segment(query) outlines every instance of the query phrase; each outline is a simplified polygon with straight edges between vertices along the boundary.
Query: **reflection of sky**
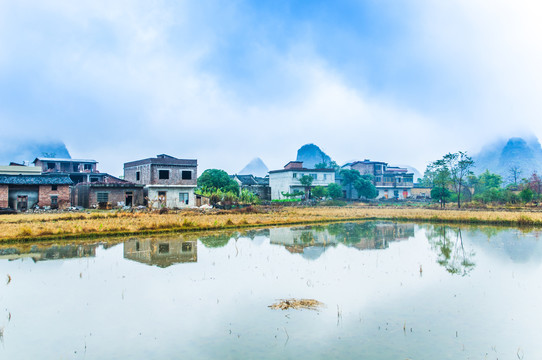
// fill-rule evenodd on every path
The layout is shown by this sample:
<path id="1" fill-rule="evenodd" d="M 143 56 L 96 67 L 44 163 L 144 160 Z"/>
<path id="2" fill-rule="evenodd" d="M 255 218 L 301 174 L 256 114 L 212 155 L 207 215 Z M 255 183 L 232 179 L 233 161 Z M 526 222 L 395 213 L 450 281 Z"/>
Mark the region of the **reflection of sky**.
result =
<path id="1" fill-rule="evenodd" d="M 417 229 L 414 237 L 404 241 L 390 243 L 389 248 L 379 251 L 363 251 L 341 244 L 331 247 L 313 261 L 291 253 L 284 247 L 270 244 L 268 237 L 231 239 L 225 247 L 210 249 L 198 243 L 198 262 L 178 264 L 165 268 L 154 267 L 124 259 L 122 243 L 107 250 L 98 247 L 95 258 L 63 260 L 34 263 L 30 260 L 0 261 L 0 274 L 11 274 L 10 285 L 0 284 L 0 327 L 4 327 L 4 340 L 0 350 L 0 359 L 52 358 L 342 358 L 363 357 L 377 359 L 402 358 L 430 359 L 485 358 L 514 358 L 519 347 L 528 359 L 542 352 L 540 343 L 542 315 L 537 310 L 542 295 L 540 262 L 527 264 L 515 262 L 490 249 L 492 242 L 483 245 L 464 231 L 465 248 L 476 253 L 474 270 L 466 277 L 452 276 L 436 263 L 437 254 L 430 247 L 422 229 Z M 321 311 L 274 311 L 267 308 L 277 298 L 314 298 L 327 304 Z"/>

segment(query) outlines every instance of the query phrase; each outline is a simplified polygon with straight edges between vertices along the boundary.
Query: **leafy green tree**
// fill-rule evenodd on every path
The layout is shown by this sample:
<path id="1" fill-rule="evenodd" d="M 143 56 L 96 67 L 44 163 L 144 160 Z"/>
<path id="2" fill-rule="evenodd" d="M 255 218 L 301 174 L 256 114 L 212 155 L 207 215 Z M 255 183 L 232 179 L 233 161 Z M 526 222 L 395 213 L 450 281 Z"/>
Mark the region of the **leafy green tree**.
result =
<path id="1" fill-rule="evenodd" d="M 478 180 L 475 186 L 475 193 L 483 193 L 490 189 L 500 189 L 502 185 L 503 181 L 501 176 L 497 174 L 490 173 L 488 169 L 485 172 L 478 176 Z"/>
<path id="2" fill-rule="evenodd" d="M 521 200 L 525 203 L 527 203 L 533 200 L 534 194 L 534 192 L 529 187 L 525 187 L 520 193 L 520 196 Z"/>
<path id="3" fill-rule="evenodd" d="M 316 186 L 311 190 L 312 196 L 317 197 L 315 198 L 321 199 L 327 196 L 327 188 L 323 186 Z"/>
<path id="4" fill-rule="evenodd" d="M 239 187 L 236 181 L 230 178 L 230 177 L 224 170 L 216 169 L 206 169 L 198 179 L 198 187 L 207 191 L 214 192 L 218 190 L 225 192 L 231 192 L 237 195 L 239 194 Z"/>
<path id="5" fill-rule="evenodd" d="M 299 179 L 300 183 L 304 186 L 305 190 L 305 195 L 306 199 L 309 199 L 310 195 L 311 187 L 313 180 L 314 180 L 312 176 L 308 175 L 304 175 Z"/>
<path id="6" fill-rule="evenodd" d="M 332 183 L 328 185 L 327 190 L 328 196 L 335 200 L 335 199 L 340 198 L 344 195 L 343 194 L 341 186 L 336 183 Z"/>
<path id="7" fill-rule="evenodd" d="M 445 205 L 447 201 L 451 196 L 451 192 L 445 187 L 440 187 L 436 186 L 431 189 L 431 198 L 435 200 L 439 200 L 441 208 L 445 208 Z"/>
<path id="8" fill-rule="evenodd" d="M 296 190 L 291 193 L 281 192 L 282 196 L 286 197 L 287 198 L 292 198 L 304 195 L 304 192 L 297 190 Z"/>
<path id="9" fill-rule="evenodd" d="M 343 180 L 343 185 L 348 186 L 349 190 L 349 194 L 352 194 L 352 187 L 355 181 L 361 178 L 361 175 L 358 170 L 345 169 L 341 169 L 343 170 L 340 170 L 340 175 L 342 176 Z"/>
<path id="10" fill-rule="evenodd" d="M 372 181 L 368 180 L 365 178 L 360 177 L 360 178 L 355 181 L 353 185 L 356 190 L 358 194 L 358 196 L 363 197 L 367 199 L 374 199 L 378 194 L 378 192 Z"/>
<path id="11" fill-rule="evenodd" d="M 315 169 L 333 169 L 337 170 L 339 169 L 339 165 L 334 161 L 332 161 L 328 163 L 327 162 L 323 162 L 315 164 Z"/>
<path id="12" fill-rule="evenodd" d="M 457 195 L 457 200 L 458 208 L 461 208 L 461 197 L 462 189 L 466 182 L 467 177 L 472 174 L 471 170 L 474 166 L 474 162 L 471 157 L 468 156 L 466 152 L 460 151 L 456 153 L 449 153 L 445 155 L 442 159 L 449 171 L 451 180 Z"/>

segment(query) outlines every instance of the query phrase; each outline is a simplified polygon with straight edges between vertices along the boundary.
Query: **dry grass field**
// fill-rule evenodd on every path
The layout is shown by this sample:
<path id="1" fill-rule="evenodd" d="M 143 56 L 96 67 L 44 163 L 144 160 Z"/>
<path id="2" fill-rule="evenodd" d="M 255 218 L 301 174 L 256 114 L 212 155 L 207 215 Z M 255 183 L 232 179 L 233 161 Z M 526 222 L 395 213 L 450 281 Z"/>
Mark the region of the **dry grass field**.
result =
<path id="1" fill-rule="evenodd" d="M 409 220 L 461 224 L 485 224 L 523 226 L 542 226 L 542 212 L 510 211 L 438 210 L 423 208 L 384 208 L 350 206 L 346 207 L 306 207 L 250 208 L 243 211 L 215 211 L 203 212 L 187 210 L 163 214 L 143 212 L 139 213 L 121 212 L 95 212 L 43 214 L 0 215 L 0 242 L 19 242 L 58 239 L 86 239 L 96 237 L 173 232 L 180 232 L 282 225 L 370 219 Z"/>

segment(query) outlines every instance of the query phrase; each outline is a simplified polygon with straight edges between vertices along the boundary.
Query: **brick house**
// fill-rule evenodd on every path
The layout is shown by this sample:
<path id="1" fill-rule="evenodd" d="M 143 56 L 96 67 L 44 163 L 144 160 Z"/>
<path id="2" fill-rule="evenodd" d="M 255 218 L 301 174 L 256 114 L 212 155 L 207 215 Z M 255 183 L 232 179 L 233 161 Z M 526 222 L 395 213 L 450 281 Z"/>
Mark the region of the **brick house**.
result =
<path id="1" fill-rule="evenodd" d="M 374 184 L 378 192 L 377 199 L 405 199 L 411 196 L 411 190 L 413 187 L 413 180 L 414 174 L 409 172 L 406 168 L 388 166 L 387 162 L 371 161 L 367 159 L 363 161 L 357 161 L 344 165 L 341 169 L 349 169 L 359 171 L 361 175 L 372 175 Z M 358 199 L 359 197 L 353 186 L 343 186 L 343 191 L 345 198 L 352 199 Z M 339 177 L 337 182 L 342 186 L 342 177 Z"/>
<path id="2" fill-rule="evenodd" d="M 144 204 L 144 185 L 137 184 L 114 177 L 110 175 L 107 175 L 100 181 L 79 183 L 74 186 L 72 192 L 72 204 L 86 208 L 107 207 L 137 206 Z"/>
<path id="3" fill-rule="evenodd" d="M 124 179 L 131 182 L 145 186 L 145 196 L 154 208 L 166 207 L 169 208 L 181 208 L 195 206 L 195 195 L 194 191 L 197 186 L 197 160 L 193 159 L 179 159 L 165 154 L 161 154 L 154 158 L 150 158 L 124 163 Z"/>
<path id="4" fill-rule="evenodd" d="M 36 206 L 42 208 L 46 207 L 63 209 L 70 206 L 70 187 L 73 183 L 69 176 L 62 174 L 44 174 L 42 175 L 0 175 L 0 208 L 9 208 L 20 211 L 25 211 Z"/>
<path id="5" fill-rule="evenodd" d="M 269 171 L 269 184 L 271 191 L 271 200 L 282 199 L 286 199 L 281 193 L 292 193 L 297 190 L 305 192 L 305 189 L 299 179 L 306 175 L 313 176 L 313 181 L 311 187 L 320 186 L 326 187 L 330 184 L 335 182 L 335 169 L 308 169 L 303 167 L 303 161 L 291 161 L 283 167 L 285 169 Z"/>

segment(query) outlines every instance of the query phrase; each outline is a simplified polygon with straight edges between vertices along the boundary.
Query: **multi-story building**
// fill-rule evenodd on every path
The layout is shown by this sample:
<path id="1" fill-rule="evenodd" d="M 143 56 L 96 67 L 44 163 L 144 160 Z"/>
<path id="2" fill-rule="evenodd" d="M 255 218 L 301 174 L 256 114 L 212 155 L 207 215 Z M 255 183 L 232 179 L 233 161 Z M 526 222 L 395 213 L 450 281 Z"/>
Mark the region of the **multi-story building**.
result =
<path id="1" fill-rule="evenodd" d="M 102 181 L 102 178 L 108 174 L 97 172 L 97 161 L 88 159 L 75 159 L 53 158 L 46 158 L 42 157 L 40 158 L 36 158 L 33 162 L 36 167 L 41 168 L 41 173 L 60 173 L 68 175 L 74 184 L 86 182 L 91 182 Z"/>
<path id="2" fill-rule="evenodd" d="M 172 208 L 179 208 L 195 206 L 195 195 L 194 191 L 197 186 L 197 160 L 193 159 L 179 159 L 165 154 L 161 154 L 154 158 L 150 158 L 124 163 L 124 179 L 133 183 L 145 185 L 145 194 L 147 199 L 154 208 L 159 208 L 163 207 Z"/>
<path id="3" fill-rule="evenodd" d="M 335 169 L 308 169 L 303 167 L 303 161 L 291 161 L 283 167 L 285 169 L 269 171 L 269 185 L 271 189 L 271 199 L 274 200 L 287 198 L 282 193 L 292 193 L 296 191 L 305 191 L 305 187 L 301 184 L 300 179 L 305 175 L 313 176 L 313 181 L 310 187 L 321 186 L 327 186 L 330 184 L 335 182 Z"/>
<path id="4" fill-rule="evenodd" d="M 362 161 L 357 161 L 344 165 L 342 169 L 349 169 L 359 171 L 361 175 L 372 175 L 374 184 L 378 192 L 377 198 L 382 199 L 405 199 L 411 196 L 411 190 L 413 187 L 413 180 L 414 174 L 409 172 L 406 168 L 388 166 L 387 162 L 371 161 L 367 159 Z M 360 198 L 353 186 L 340 183 L 343 187 L 343 192 L 348 199 L 355 199 Z"/>

